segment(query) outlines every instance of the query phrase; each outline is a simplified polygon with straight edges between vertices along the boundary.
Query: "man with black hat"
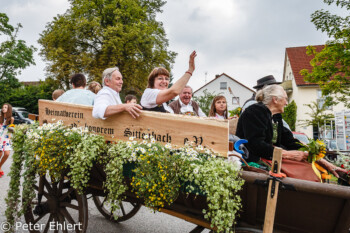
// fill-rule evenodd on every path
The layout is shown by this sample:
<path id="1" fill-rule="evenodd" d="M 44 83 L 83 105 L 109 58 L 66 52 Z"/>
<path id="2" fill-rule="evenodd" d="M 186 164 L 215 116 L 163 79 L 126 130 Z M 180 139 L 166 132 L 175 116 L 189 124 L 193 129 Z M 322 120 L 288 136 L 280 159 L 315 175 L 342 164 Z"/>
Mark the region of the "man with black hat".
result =
<path id="1" fill-rule="evenodd" d="M 266 86 L 274 84 L 281 84 L 281 82 L 277 82 L 273 75 L 270 75 L 266 76 L 257 80 L 257 85 L 252 88 L 256 89 L 258 91 L 262 89 Z M 255 92 L 252 97 L 245 102 L 242 107 L 242 113 L 245 109 L 254 104 L 258 102 L 255 99 Z M 288 124 L 282 119 L 283 123 L 283 126 L 291 131 L 291 130 Z"/>
<path id="2" fill-rule="evenodd" d="M 264 87 L 268 85 L 277 84 L 281 84 L 281 82 L 277 82 L 273 75 L 269 75 L 257 80 L 257 85 L 252 88 L 256 89 L 258 91 L 262 89 Z M 255 93 L 253 93 L 253 96 L 244 103 L 242 107 L 242 112 L 248 107 L 258 102 L 255 99 Z"/>

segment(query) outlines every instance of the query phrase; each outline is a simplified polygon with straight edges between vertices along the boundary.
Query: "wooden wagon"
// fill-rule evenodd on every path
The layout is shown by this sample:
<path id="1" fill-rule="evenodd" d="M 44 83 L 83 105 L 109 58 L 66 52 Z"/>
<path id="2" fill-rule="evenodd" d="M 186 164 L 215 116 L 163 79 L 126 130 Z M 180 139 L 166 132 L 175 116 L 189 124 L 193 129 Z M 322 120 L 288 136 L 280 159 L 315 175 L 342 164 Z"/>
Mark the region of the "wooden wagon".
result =
<path id="1" fill-rule="evenodd" d="M 88 212 L 87 195 L 91 194 L 96 207 L 101 214 L 112 221 L 120 222 L 128 220 L 135 215 L 144 202 L 133 193 L 128 190 L 125 194 L 126 199 L 120 204 L 120 211 L 116 214 L 120 217 L 114 221 L 113 214 L 105 201 L 107 193 L 102 187 L 106 177 L 103 166 L 95 163 L 90 174 L 90 180 L 88 186 L 81 195 L 71 186 L 67 171 L 63 172 L 61 179 L 57 182 L 51 182 L 49 177 L 45 176 L 41 177 L 35 186 L 36 196 L 32 201 L 25 215 L 25 219 L 28 224 L 34 225 L 39 223 L 45 225 L 39 229 L 32 229 L 31 232 L 50 232 L 51 222 L 58 222 L 62 227 L 62 232 L 68 232 L 72 230 L 76 232 L 86 232 L 88 225 Z M 338 185 L 317 183 L 289 178 L 284 178 L 281 186 L 277 204 L 274 230 L 282 232 L 341 232 L 348 233 L 350 228 L 350 188 Z M 262 232 L 268 192 L 267 187 L 269 175 L 250 171 L 242 171 L 242 176 L 245 182 L 241 195 L 243 207 L 237 224 L 234 229 L 238 232 Z M 206 208 L 206 196 L 185 195 L 181 192 L 176 201 L 170 206 L 166 206 L 160 211 L 199 225 L 190 232 L 200 232 L 206 228 L 214 230 L 204 216 L 202 210 Z M 81 124 L 93 127 L 93 122 L 84 120 L 79 117 L 79 113 L 82 113 L 89 108 L 82 108 L 77 111 L 76 106 L 67 104 L 56 104 L 53 109 L 51 101 L 41 101 L 39 105 L 41 122 L 49 121 L 53 118 L 59 120 L 65 117 L 71 109 L 75 109 L 70 115 L 75 118 L 74 122 L 68 121 L 73 127 Z M 182 144 L 188 138 L 199 140 L 208 139 L 209 146 L 225 149 L 219 152 L 225 153 L 228 149 L 228 126 L 224 126 L 220 123 L 209 124 L 208 131 L 210 136 L 213 132 L 222 130 L 226 132 L 225 141 L 220 138 L 210 137 L 204 137 L 205 133 L 203 128 L 199 130 L 193 127 L 193 121 L 186 117 L 178 127 L 189 127 L 186 122 L 192 126 L 189 136 L 185 134 L 178 140 Z M 125 115 L 120 122 L 125 121 L 131 133 L 133 128 L 141 131 L 140 126 L 133 122 L 128 122 L 129 116 Z M 158 120 L 153 124 L 148 118 L 140 119 L 147 122 L 147 126 L 144 130 L 152 131 L 152 127 L 161 127 Z M 113 129 L 113 120 L 107 120 L 103 128 Z M 125 174 L 125 183 L 130 184 L 130 176 Z M 67 228 L 68 225 L 75 226 L 74 229 Z M 124 137 L 125 129 L 120 135 Z M 161 139 L 166 140 L 165 133 Z M 111 134 L 105 137 L 112 139 Z M 177 141 L 173 138 L 172 142 Z"/>

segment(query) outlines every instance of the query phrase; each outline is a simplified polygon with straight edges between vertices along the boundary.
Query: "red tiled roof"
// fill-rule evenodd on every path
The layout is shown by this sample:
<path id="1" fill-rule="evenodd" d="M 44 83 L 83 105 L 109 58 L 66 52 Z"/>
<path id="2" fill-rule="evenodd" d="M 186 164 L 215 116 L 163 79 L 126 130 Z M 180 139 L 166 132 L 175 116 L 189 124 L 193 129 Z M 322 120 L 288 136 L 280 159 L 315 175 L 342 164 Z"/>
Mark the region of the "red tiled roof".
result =
<path id="1" fill-rule="evenodd" d="M 312 72 L 312 66 L 310 65 L 310 61 L 315 57 L 311 55 L 310 56 L 306 54 L 307 45 L 302 47 L 296 47 L 286 48 L 286 55 L 288 56 L 293 73 L 295 79 L 296 85 L 300 86 L 303 85 L 316 85 L 313 83 L 309 83 L 305 82 L 303 78 L 299 72 L 303 69 L 307 69 Z M 320 52 L 324 47 L 324 45 L 315 45 L 314 47 L 316 48 L 316 52 Z"/>

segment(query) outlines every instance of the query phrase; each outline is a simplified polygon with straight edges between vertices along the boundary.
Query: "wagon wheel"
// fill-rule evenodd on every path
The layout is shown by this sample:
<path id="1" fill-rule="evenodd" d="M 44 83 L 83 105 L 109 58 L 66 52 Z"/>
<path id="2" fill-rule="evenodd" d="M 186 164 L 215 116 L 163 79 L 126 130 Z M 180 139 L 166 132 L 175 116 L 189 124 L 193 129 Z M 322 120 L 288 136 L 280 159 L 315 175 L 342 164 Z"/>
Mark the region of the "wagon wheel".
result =
<path id="1" fill-rule="evenodd" d="M 120 205 L 120 209 L 112 213 L 110 205 L 106 202 L 107 197 L 95 196 L 93 196 L 93 199 L 96 206 L 99 212 L 106 218 L 112 221 L 116 222 L 120 222 L 125 221 L 129 219 L 135 215 L 139 210 L 141 208 L 141 204 L 132 202 L 122 201 Z M 118 216 L 117 220 L 115 220 L 114 216 Z"/>
<path id="2" fill-rule="evenodd" d="M 88 221 L 88 209 L 86 196 L 78 194 L 76 190 L 71 187 L 69 181 L 62 178 L 59 182 L 50 182 L 52 179 L 42 176 L 34 187 L 37 197 L 31 201 L 24 216 L 27 224 L 34 226 L 29 232 L 34 233 L 61 232 L 66 233 L 71 232 L 82 233 L 86 232 Z M 37 196 L 39 187 L 43 187 L 42 191 L 43 194 L 41 198 Z M 39 204 L 39 199 L 41 200 Z"/>

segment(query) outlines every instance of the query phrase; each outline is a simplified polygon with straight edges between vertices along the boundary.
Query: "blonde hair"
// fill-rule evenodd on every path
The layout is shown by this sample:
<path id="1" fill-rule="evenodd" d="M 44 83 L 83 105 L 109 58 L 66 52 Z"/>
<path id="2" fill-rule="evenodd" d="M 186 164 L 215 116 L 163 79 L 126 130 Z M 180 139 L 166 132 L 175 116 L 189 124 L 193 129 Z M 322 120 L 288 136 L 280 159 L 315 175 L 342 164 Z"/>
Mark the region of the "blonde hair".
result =
<path id="1" fill-rule="evenodd" d="M 215 97 L 214 98 L 212 102 L 208 117 L 214 117 L 216 116 L 216 112 L 215 103 L 220 100 L 223 99 L 225 99 L 226 103 L 226 108 L 224 114 L 225 119 L 229 118 L 228 117 L 227 108 L 227 102 L 225 96 L 220 95 Z"/>
<path id="2" fill-rule="evenodd" d="M 282 86 L 274 84 L 275 85 L 270 85 L 266 86 L 262 89 L 257 92 L 256 97 L 255 99 L 259 102 L 261 102 L 265 105 L 269 105 L 272 102 L 273 98 L 273 97 L 282 98 L 284 93 L 284 90 Z"/>
<path id="3" fill-rule="evenodd" d="M 57 90 L 53 91 L 52 95 L 52 99 L 55 100 L 59 98 L 65 91 L 61 89 L 55 89 Z"/>
<path id="4" fill-rule="evenodd" d="M 96 94 L 101 90 L 101 84 L 95 81 L 92 81 L 88 86 L 88 90 L 90 90 L 92 92 Z"/>

